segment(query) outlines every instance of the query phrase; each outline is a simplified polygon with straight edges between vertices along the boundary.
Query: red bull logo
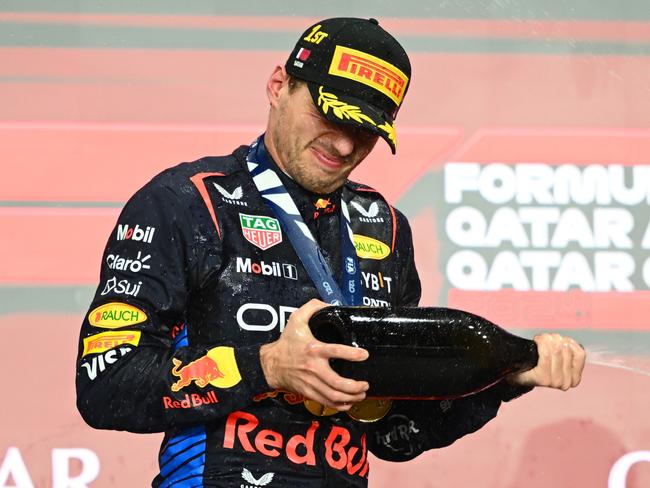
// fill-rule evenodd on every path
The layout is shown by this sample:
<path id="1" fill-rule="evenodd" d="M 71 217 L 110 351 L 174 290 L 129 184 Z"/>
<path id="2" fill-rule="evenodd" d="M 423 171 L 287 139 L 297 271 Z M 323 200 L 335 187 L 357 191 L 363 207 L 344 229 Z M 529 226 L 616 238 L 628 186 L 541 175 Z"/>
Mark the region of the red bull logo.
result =
<path id="1" fill-rule="evenodd" d="M 163 396 L 163 404 L 165 409 L 186 409 L 198 407 L 205 405 L 214 404 L 218 403 L 218 399 L 214 391 L 211 391 L 204 395 L 194 393 L 192 394 L 186 394 L 180 401 L 167 396 Z"/>
<path id="2" fill-rule="evenodd" d="M 316 209 L 314 212 L 314 219 L 316 219 L 322 214 L 329 214 L 333 213 L 336 209 L 336 204 L 332 203 L 329 199 L 319 198 L 314 204 Z"/>
<path id="3" fill-rule="evenodd" d="M 329 199 L 319 198 L 315 203 L 315 207 L 318 209 L 324 209 L 328 207 L 331 203 Z"/>
<path id="4" fill-rule="evenodd" d="M 180 379 L 172 385 L 171 390 L 176 392 L 194 382 L 200 387 L 203 388 L 212 382 L 210 381 L 225 377 L 219 369 L 218 364 L 211 358 L 207 355 L 194 361 L 183 367 L 180 367 L 182 362 L 175 358 L 173 359 L 174 367 L 171 373 Z"/>
<path id="5" fill-rule="evenodd" d="M 365 433 L 356 439 L 346 427 L 334 425 L 329 427 L 329 432 L 323 430 L 328 427 L 321 427 L 318 421 L 313 420 L 304 433 L 297 433 L 289 437 L 264 425 L 264 420 L 250 413 L 242 411 L 231 412 L 226 421 L 223 443 L 225 449 L 240 449 L 249 453 L 257 453 L 272 458 L 282 457 L 297 465 L 315 466 L 319 463 L 327 463 L 331 468 L 364 478 L 368 477 L 368 467 L 366 439 Z M 320 453 L 324 452 L 324 460 L 320 455 L 316 457 L 316 449 Z M 315 446 L 317 439 L 321 446 Z M 315 434 L 320 430 L 319 437 Z"/>
<path id="6" fill-rule="evenodd" d="M 281 393 L 283 394 L 283 398 L 287 403 L 291 405 L 295 405 L 301 403 L 305 400 L 304 396 L 300 394 L 283 390 L 276 389 L 272 391 L 262 393 L 254 396 L 253 399 L 255 402 L 259 402 L 269 398 L 275 398 Z"/>
<path id="7" fill-rule="evenodd" d="M 183 366 L 181 361 L 175 358 L 171 359 L 174 365 L 171 372 L 178 380 L 171 387 L 172 392 L 177 392 L 193 383 L 201 388 L 205 388 L 208 384 L 220 388 L 228 388 L 235 385 L 241 381 L 241 377 L 234 356 L 234 348 L 220 346 L 212 349 L 204 356 Z"/>

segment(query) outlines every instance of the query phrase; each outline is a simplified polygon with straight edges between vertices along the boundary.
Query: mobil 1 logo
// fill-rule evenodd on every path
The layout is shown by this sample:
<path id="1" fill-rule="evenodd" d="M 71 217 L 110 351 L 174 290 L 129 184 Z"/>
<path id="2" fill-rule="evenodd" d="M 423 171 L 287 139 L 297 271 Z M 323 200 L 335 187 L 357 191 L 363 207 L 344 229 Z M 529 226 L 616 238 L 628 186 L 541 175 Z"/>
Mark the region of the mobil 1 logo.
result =
<path id="1" fill-rule="evenodd" d="M 297 269 L 295 265 L 287 263 L 282 263 L 274 261 L 264 262 L 266 261 L 255 262 L 250 258 L 237 257 L 236 262 L 236 271 L 239 273 L 256 274 L 266 276 L 270 276 L 294 280 L 298 279 Z"/>

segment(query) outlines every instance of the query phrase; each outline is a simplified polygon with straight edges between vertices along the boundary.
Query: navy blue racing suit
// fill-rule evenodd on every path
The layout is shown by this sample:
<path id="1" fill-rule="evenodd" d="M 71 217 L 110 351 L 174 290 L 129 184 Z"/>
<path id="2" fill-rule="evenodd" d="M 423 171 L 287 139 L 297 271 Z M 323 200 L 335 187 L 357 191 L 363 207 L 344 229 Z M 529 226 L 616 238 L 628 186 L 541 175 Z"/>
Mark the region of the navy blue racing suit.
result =
<path id="1" fill-rule="evenodd" d="M 248 147 L 242 146 L 229 156 L 205 158 L 168 169 L 154 178 L 129 200 L 111 234 L 102 259 L 100 284 L 81 328 L 76 379 L 78 408 L 86 422 L 94 428 L 166 433 L 159 453 L 160 471 L 152 485 L 233 487 L 248 486 L 367 486 L 369 451 L 386 460 L 406 461 L 431 448 L 442 447 L 479 428 L 496 415 L 501 402 L 521 393 L 501 383 L 473 396 L 452 401 L 396 401 L 386 418 L 374 423 L 359 423 L 344 413 L 316 417 L 305 408 L 300 394 L 270 390 L 260 364 L 259 347 L 278 339 L 292 311 L 319 295 L 286 236 L 253 184 L 245 162 Z M 312 195 L 283 174 L 282 179 L 336 276 L 340 276 L 339 210 L 341 198 L 348 204 L 362 276 L 364 306 L 417 306 L 420 296 L 420 282 L 415 268 L 411 231 L 406 218 L 371 188 L 350 182 L 329 196 Z"/>

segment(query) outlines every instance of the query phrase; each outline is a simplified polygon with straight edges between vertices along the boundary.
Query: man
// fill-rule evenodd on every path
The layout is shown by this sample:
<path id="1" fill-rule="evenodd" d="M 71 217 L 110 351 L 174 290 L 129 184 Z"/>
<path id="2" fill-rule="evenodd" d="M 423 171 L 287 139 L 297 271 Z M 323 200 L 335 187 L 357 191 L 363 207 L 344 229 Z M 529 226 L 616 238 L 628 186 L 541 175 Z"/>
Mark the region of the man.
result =
<path id="1" fill-rule="evenodd" d="M 364 403 L 368 383 L 340 377 L 328 366 L 331 358 L 363 362 L 369 355 L 364 349 L 315 341 L 307 324 L 312 314 L 327 304 L 375 304 L 417 306 L 421 286 L 414 265 L 411 231 L 405 217 L 385 202 L 375 190 L 346 180 L 349 174 L 369 154 L 380 136 L 396 151 L 394 119 L 408 88 L 411 69 L 405 50 L 373 20 L 339 18 L 321 21 L 304 32 L 284 66 L 275 68 L 266 86 L 270 109 L 266 133 L 249 147 L 243 145 L 230 156 L 206 158 L 172 168 L 155 177 L 127 203 L 109 240 L 103 259 L 100 285 L 81 330 L 77 375 L 78 408 L 91 427 L 145 432 L 165 432 L 155 486 L 366 486 L 368 473 L 367 450 L 386 460 L 405 461 L 428 449 L 444 446 L 479 428 L 495 416 L 500 404 L 539 385 L 565 389 L 579 384 L 585 353 L 573 340 L 552 334 L 536 337 L 541 359 L 536 368 L 469 397 L 452 401 L 395 401 L 387 415 L 377 422 L 362 422 L 352 418 L 369 414 Z M 366 288 L 362 276 L 382 276 L 382 287 Z"/>

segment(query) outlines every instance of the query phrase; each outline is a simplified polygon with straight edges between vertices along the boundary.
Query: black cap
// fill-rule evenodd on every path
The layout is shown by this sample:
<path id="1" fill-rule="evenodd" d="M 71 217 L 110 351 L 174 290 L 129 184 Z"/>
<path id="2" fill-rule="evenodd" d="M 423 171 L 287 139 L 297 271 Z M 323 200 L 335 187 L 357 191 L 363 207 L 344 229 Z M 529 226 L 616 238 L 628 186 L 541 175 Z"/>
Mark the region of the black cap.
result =
<path id="1" fill-rule="evenodd" d="M 411 72 L 410 62 L 403 47 L 373 19 L 345 18 L 333 18 L 320 21 L 307 29 L 300 38 L 285 65 L 286 70 L 291 76 L 306 81 L 315 105 L 326 118 L 333 122 L 359 126 L 384 138 L 395 154 L 397 141 L 394 126 L 394 120 L 408 88 Z"/>

